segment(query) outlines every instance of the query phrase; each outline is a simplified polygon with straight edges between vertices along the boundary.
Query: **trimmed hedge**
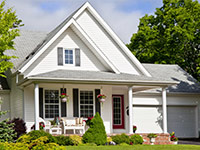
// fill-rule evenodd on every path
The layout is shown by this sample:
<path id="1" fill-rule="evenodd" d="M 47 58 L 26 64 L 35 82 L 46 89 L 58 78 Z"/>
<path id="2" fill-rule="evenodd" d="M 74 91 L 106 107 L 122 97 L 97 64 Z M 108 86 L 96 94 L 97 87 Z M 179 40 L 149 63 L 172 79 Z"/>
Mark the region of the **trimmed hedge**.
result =
<path id="1" fill-rule="evenodd" d="M 55 137 L 56 141 L 57 144 L 60 145 L 65 146 L 74 145 L 72 140 L 69 136 L 65 136 L 61 135 L 62 136 L 57 136 Z"/>
<path id="2" fill-rule="evenodd" d="M 107 135 L 105 129 L 105 125 L 104 127 L 103 121 L 98 112 L 97 112 L 93 119 L 91 120 L 90 127 L 85 133 L 83 136 L 83 140 L 82 138 L 83 143 L 95 143 L 97 145 L 105 145 L 107 141 Z"/>
<path id="3" fill-rule="evenodd" d="M 113 142 L 115 142 L 116 144 L 127 143 L 125 144 L 130 144 L 130 141 L 129 136 L 123 133 L 124 134 L 119 135 L 111 136 Z"/>
<path id="4" fill-rule="evenodd" d="M 130 143 L 131 141 L 133 145 L 142 144 L 144 143 L 142 142 L 144 142 L 142 137 L 140 135 L 136 134 L 132 135 L 130 138 Z"/>

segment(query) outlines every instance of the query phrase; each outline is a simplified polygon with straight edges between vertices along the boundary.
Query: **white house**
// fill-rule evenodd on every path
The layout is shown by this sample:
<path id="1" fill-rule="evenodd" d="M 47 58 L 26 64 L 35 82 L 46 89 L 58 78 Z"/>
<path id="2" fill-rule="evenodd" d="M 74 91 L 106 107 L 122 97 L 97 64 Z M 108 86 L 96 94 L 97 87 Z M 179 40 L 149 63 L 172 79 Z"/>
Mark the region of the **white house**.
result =
<path id="1" fill-rule="evenodd" d="M 0 96 L 3 101 L 1 108 L 4 110 L 10 110 L 6 117 L 14 118 L 15 117 L 24 118 L 29 132 L 31 126 L 36 122 L 36 129 L 39 129 L 38 118 L 41 117 L 47 121 L 57 116 L 64 117 L 89 117 L 94 116 L 96 112 L 100 113 L 103 120 L 107 133 L 132 133 L 133 124 L 138 127 L 137 133 L 165 133 L 175 131 L 178 137 L 198 137 L 200 129 L 200 122 L 197 117 L 200 115 L 200 86 L 195 79 L 176 65 L 141 64 L 89 3 L 86 2 L 50 33 L 27 31 L 21 31 L 21 36 L 15 39 L 16 47 L 16 51 L 11 50 L 7 51 L 7 55 L 14 55 L 20 58 L 12 60 L 15 68 L 6 72 L 7 79 L 1 78 L 1 85 Z M 58 95 L 65 90 L 69 96 L 69 102 L 61 102 Z M 107 95 L 106 101 L 101 105 L 96 97 L 99 93 Z M 127 111 L 129 108 L 129 116 Z"/>

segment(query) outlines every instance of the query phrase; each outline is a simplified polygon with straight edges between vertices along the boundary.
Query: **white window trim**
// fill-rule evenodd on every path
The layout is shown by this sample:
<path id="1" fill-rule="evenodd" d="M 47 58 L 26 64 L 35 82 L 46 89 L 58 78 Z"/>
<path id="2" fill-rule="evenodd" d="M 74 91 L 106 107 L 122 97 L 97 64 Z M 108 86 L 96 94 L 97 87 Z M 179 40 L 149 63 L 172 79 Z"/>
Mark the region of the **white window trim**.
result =
<path id="1" fill-rule="evenodd" d="M 45 90 L 58 90 L 59 96 L 60 94 L 60 89 L 56 88 L 43 88 L 43 118 L 46 119 L 50 120 L 54 120 L 54 118 L 46 118 L 45 115 Z M 59 117 L 61 117 L 61 102 L 59 97 Z"/>
<path id="2" fill-rule="evenodd" d="M 93 91 L 93 117 L 95 114 L 96 108 L 95 107 L 96 103 L 95 102 L 95 89 L 87 89 L 89 88 L 86 89 L 82 88 L 84 89 L 79 89 L 78 103 L 79 107 L 79 118 L 80 116 L 80 91 Z M 83 118 L 86 119 L 88 118 Z"/>
<path id="3" fill-rule="evenodd" d="M 63 48 L 63 62 L 64 66 L 75 66 L 75 48 Z M 65 61 L 65 50 L 72 50 L 73 52 L 73 64 L 66 64 Z"/>

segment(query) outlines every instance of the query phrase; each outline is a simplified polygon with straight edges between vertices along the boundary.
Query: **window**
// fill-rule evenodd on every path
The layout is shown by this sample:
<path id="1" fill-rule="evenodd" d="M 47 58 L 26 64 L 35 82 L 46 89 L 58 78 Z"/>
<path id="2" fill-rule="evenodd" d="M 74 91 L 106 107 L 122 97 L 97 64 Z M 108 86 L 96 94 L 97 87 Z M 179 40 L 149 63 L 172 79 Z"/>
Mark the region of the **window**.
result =
<path id="1" fill-rule="evenodd" d="M 66 49 L 65 52 L 65 64 L 74 64 L 74 62 L 73 59 L 74 61 L 73 54 L 73 50 L 70 50 Z"/>
<path id="2" fill-rule="evenodd" d="M 52 118 L 59 117 L 59 90 L 45 90 L 45 97 L 44 101 L 45 107 L 44 105 L 45 113 L 45 118 Z"/>
<path id="3" fill-rule="evenodd" d="M 80 91 L 80 117 L 85 117 L 83 118 L 92 117 L 93 115 L 94 107 L 94 103 L 93 99 L 94 99 L 93 95 L 93 91 Z"/>

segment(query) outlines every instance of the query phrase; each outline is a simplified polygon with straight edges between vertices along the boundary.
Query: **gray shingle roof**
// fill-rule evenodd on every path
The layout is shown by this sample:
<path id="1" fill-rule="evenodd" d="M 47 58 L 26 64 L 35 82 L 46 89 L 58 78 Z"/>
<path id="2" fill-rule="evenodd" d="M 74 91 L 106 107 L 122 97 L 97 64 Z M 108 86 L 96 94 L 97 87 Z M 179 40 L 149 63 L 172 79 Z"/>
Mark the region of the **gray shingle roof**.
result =
<path id="1" fill-rule="evenodd" d="M 89 71 L 84 71 L 70 70 L 57 70 L 49 72 L 30 76 L 33 77 L 46 79 L 48 78 L 55 79 L 74 80 L 78 80 L 101 81 L 121 81 L 134 83 L 135 82 L 153 82 L 168 83 L 172 83 L 170 79 L 170 81 L 163 78 L 153 77 L 142 76 L 129 74 L 124 73 L 118 74 L 110 72 Z M 174 83 L 176 82 L 174 81 L 173 81 Z"/>
<path id="2" fill-rule="evenodd" d="M 153 77 L 159 77 L 164 78 L 167 80 L 175 81 L 180 82 L 179 84 L 172 86 L 171 86 L 168 88 L 169 92 L 179 92 L 196 93 L 200 93 L 200 83 L 199 83 L 190 75 L 186 72 L 180 67 L 178 65 L 174 65 L 158 64 L 143 64 L 143 65 L 147 70 Z"/>
<path id="3" fill-rule="evenodd" d="M 26 59 L 27 56 L 32 53 L 32 52 L 41 41 L 45 38 L 47 34 L 44 32 L 33 31 L 29 31 L 21 30 L 20 32 L 20 36 L 18 37 L 14 40 L 15 44 L 15 49 L 17 50 L 8 50 L 4 53 L 7 55 L 11 56 L 13 55 L 19 57 L 15 59 L 11 59 L 15 67 L 12 70 L 12 72 L 15 72 L 19 67 Z"/>

